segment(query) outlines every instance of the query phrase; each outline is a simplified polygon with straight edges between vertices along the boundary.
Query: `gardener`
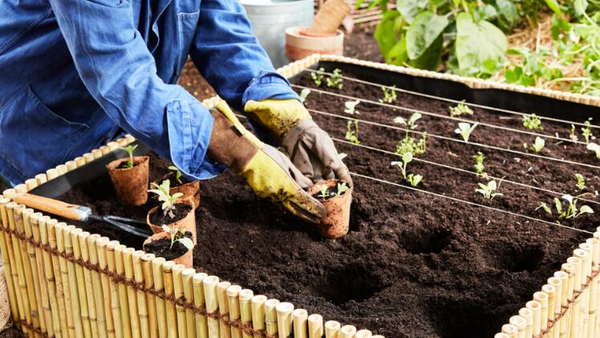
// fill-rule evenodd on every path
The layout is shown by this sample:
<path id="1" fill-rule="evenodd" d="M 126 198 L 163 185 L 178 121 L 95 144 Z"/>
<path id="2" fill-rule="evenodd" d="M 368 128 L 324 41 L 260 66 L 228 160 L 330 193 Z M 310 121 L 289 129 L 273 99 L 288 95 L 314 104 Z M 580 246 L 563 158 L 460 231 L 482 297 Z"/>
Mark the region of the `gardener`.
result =
<path id="1" fill-rule="evenodd" d="M 339 159 L 332 141 L 313 121 L 286 80 L 275 72 L 266 54 L 253 35 L 243 8 L 233 0 L 4 0 L 0 4 L 0 175 L 15 184 L 99 146 L 118 136 L 121 130 L 131 134 L 163 157 L 169 159 L 189 177 L 195 179 L 209 179 L 221 173 L 227 166 L 244 177 L 258 195 L 282 204 L 296 215 L 313 222 L 327 213 L 322 205 L 302 190 L 316 181 L 336 176 L 350 182 L 348 171 Z M 235 108 L 246 112 L 263 140 L 282 147 L 283 153 L 268 145 L 264 145 L 242 128 L 224 104 L 221 111 L 210 112 L 192 96 L 176 84 L 188 55 L 221 97 Z"/>

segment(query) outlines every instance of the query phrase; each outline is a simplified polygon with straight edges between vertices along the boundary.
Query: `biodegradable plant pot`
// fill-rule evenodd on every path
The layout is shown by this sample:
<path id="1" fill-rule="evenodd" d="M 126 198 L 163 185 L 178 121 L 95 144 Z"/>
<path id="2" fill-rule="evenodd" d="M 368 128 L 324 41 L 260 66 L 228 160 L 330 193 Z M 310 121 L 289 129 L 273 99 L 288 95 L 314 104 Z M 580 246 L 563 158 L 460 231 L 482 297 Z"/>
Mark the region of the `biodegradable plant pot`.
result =
<path id="1" fill-rule="evenodd" d="M 181 193 L 183 194 L 182 199 L 190 198 L 193 201 L 196 208 L 199 206 L 200 200 L 200 181 L 195 181 L 189 182 L 183 178 L 184 182 L 182 185 L 178 183 L 173 172 L 170 172 L 162 177 L 162 178 L 154 182 L 152 182 L 160 186 L 160 182 L 169 179 L 171 183 L 170 194 Z M 158 197 L 152 197 L 156 199 Z"/>
<path id="2" fill-rule="evenodd" d="M 286 56 L 291 62 L 302 59 L 316 53 L 321 54 L 343 55 L 344 37 L 344 33 L 339 30 L 334 34 L 324 34 L 308 33 L 305 27 L 290 27 L 285 30 L 286 39 L 285 50 Z"/>
<path id="3" fill-rule="evenodd" d="M 168 260 L 172 260 L 177 264 L 182 264 L 186 266 L 186 268 L 191 268 L 193 261 L 193 249 L 189 250 L 183 245 L 177 242 L 175 242 L 171 248 L 171 243 L 170 234 L 164 231 L 163 232 L 157 233 L 147 238 L 143 244 L 143 250 L 148 253 L 154 254 L 158 257 L 162 257 Z M 190 237 L 194 235 L 188 231 L 185 235 Z"/>
<path id="4" fill-rule="evenodd" d="M 146 203 L 148 198 L 149 168 L 149 156 L 133 157 L 134 165 L 132 168 L 121 168 L 122 164 L 128 161 L 129 157 L 116 160 L 106 165 L 108 171 L 116 191 L 117 196 L 124 204 L 138 206 Z"/>
<path id="5" fill-rule="evenodd" d="M 340 196 L 335 196 L 325 199 L 317 197 L 323 184 L 329 188 L 328 192 L 337 192 L 337 184 L 341 181 L 334 179 L 331 180 L 322 181 L 309 188 L 308 193 L 322 202 L 328 211 L 328 215 L 322 219 L 318 227 L 321 236 L 334 239 L 344 237 L 349 231 L 350 208 L 352 201 L 352 196 L 353 188 L 351 187 L 344 193 Z"/>
<path id="6" fill-rule="evenodd" d="M 162 209 L 158 206 L 151 209 L 147 215 L 147 223 L 155 234 L 163 232 L 162 225 L 166 225 L 172 228 L 185 229 L 193 234 L 193 243 L 196 244 L 196 233 L 195 210 L 195 205 L 191 199 L 179 199 L 176 203 L 175 218 L 171 220 L 162 215 Z"/>

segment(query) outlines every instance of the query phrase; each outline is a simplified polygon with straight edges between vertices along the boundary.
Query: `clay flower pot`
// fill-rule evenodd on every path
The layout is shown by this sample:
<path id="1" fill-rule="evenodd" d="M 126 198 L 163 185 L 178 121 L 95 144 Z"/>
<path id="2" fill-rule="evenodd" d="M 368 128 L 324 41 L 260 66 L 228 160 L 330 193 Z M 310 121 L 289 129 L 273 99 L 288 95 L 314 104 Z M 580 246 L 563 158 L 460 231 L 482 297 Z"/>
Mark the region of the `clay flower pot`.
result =
<path id="1" fill-rule="evenodd" d="M 285 46 L 285 55 L 291 62 L 302 59 L 316 53 L 321 54 L 343 55 L 344 37 L 344 33 L 338 30 L 335 34 L 329 34 L 309 33 L 306 27 L 290 27 L 285 30 L 286 41 Z"/>
<path id="2" fill-rule="evenodd" d="M 177 264 L 182 264 L 186 266 L 186 268 L 191 268 L 193 264 L 193 250 L 187 250 L 182 256 L 169 249 L 171 241 L 169 232 L 162 231 L 151 236 L 146 239 L 143 244 L 143 250 L 149 253 L 155 254 L 158 257 L 162 257 L 168 260 L 173 260 Z M 176 242 L 173 246 L 173 250 L 181 250 L 182 246 L 184 249 L 186 248 Z"/>
<path id="3" fill-rule="evenodd" d="M 180 185 L 175 185 L 177 182 L 176 181 L 175 174 L 171 172 L 165 175 L 160 179 L 154 182 L 158 185 L 163 181 L 169 179 L 171 182 L 170 194 L 181 193 L 183 194 L 182 199 L 188 198 L 192 199 L 196 208 L 199 206 L 200 200 L 200 181 L 187 182 Z"/>
<path id="4" fill-rule="evenodd" d="M 149 168 L 149 156 L 139 156 L 133 158 L 135 165 L 131 168 L 121 168 L 122 163 L 129 161 L 129 157 L 116 160 L 106 165 L 109 174 L 114 185 L 117 196 L 124 204 L 138 206 L 146 203 L 148 198 Z"/>
<path id="5" fill-rule="evenodd" d="M 172 223 L 164 224 L 155 224 L 152 222 L 153 216 L 156 212 L 162 213 L 162 209 L 158 206 L 153 208 L 148 212 L 147 217 L 147 223 L 155 234 L 163 232 L 162 225 L 166 225 L 172 228 L 185 229 L 193 234 L 193 239 L 194 245 L 197 242 L 196 237 L 195 207 L 195 205 L 191 199 L 179 199 L 174 205 L 185 205 L 191 208 L 185 217 L 178 219 Z"/>
<path id="6" fill-rule="evenodd" d="M 328 215 L 322 219 L 318 227 L 321 236 L 332 239 L 344 237 L 349 232 L 350 208 L 352 201 L 352 196 L 353 188 L 351 187 L 344 193 L 339 196 L 336 196 L 324 199 L 318 197 L 322 186 L 326 186 L 334 191 L 337 191 L 337 185 L 341 181 L 333 179 L 332 180 L 322 181 L 309 188 L 308 193 L 322 202 L 328 211 Z"/>

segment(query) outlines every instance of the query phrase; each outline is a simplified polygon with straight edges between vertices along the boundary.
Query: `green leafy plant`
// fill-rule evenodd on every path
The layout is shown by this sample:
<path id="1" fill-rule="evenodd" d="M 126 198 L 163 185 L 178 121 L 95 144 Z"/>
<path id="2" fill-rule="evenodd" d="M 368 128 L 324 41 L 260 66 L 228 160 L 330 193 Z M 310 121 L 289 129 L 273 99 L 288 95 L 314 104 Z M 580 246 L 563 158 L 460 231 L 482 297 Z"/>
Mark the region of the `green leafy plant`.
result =
<path id="1" fill-rule="evenodd" d="M 543 128 L 541 120 L 542 119 L 535 115 L 537 114 L 531 114 L 527 115 L 523 115 L 523 126 L 529 129 L 535 130 L 540 129 L 538 130 L 543 130 Z"/>
<path id="2" fill-rule="evenodd" d="M 320 188 L 319 195 L 318 193 L 317 197 L 323 199 L 329 198 L 329 194 L 328 191 L 329 187 L 326 185 L 322 185 Z"/>
<path id="3" fill-rule="evenodd" d="M 331 197 L 340 196 L 349 190 L 349 188 L 345 182 L 341 182 L 336 184 L 336 192 L 329 193 L 329 187 L 326 185 L 322 185 L 318 194 L 317 193 L 317 197 L 322 199 L 326 199 Z"/>
<path id="4" fill-rule="evenodd" d="M 589 144 L 591 140 L 593 137 L 591 125 L 592 118 L 590 118 L 585 122 L 584 123 L 585 125 L 586 126 L 581 128 L 582 134 L 585 140 L 586 144 Z"/>
<path id="5" fill-rule="evenodd" d="M 459 124 L 458 122 L 458 127 L 455 131 L 455 133 L 461 135 L 464 141 L 468 143 L 471 134 L 475 129 L 479 123 L 475 123 L 472 125 L 468 123 L 464 122 L 460 122 Z"/>
<path id="6" fill-rule="evenodd" d="M 570 195 L 567 194 L 560 197 L 567 202 L 564 208 L 559 198 L 554 198 L 554 204 L 556 209 L 559 214 L 558 218 L 559 220 L 568 219 L 575 219 L 580 216 L 584 214 L 590 214 L 594 213 L 593 209 L 586 205 L 584 205 L 578 208 L 577 205 L 578 199 Z"/>
<path id="7" fill-rule="evenodd" d="M 303 88 L 300 94 L 300 98 L 303 103 L 311 92 L 311 90 L 307 88 Z M 311 75 L 314 74 L 313 72 Z"/>
<path id="8" fill-rule="evenodd" d="M 391 87 L 381 87 L 382 90 L 384 95 L 384 98 L 379 100 L 379 102 L 384 103 L 390 104 L 396 102 L 397 98 L 395 85 Z"/>
<path id="9" fill-rule="evenodd" d="M 412 174 L 408 174 L 406 179 L 409 184 L 413 187 L 415 187 L 422 181 L 423 177 L 423 176 L 419 174 L 415 174 L 411 173 Z"/>
<path id="10" fill-rule="evenodd" d="M 184 195 L 181 193 L 176 193 L 172 195 L 170 193 L 170 180 L 163 180 L 160 185 L 152 182 L 152 186 L 156 189 L 149 189 L 148 192 L 153 193 L 157 195 L 160 202 L 163 202 L 161 206 L 164 215 L 173 218 L 175 217 L 173 212 L 175 207 L 175 202 Z"/>
<path id="11" fill-rule="evenodd" d="M 463 101 L 459 103 L 458 102 L 457 106 L 451 107 L 453 106 L 449 106 L 450 116 L 455 117 L 459 117 L 465 115 L 473 115 L 473 112 L 469 106 L 467 106 L 464 102 L 466 101 Z"/>
<path id="12" fill-rule="evenodd" d="M 408 152 L 415 155 L 422 154 L 426 152 L 427 140 L 427 134 L 428 133 L 424 132 L 418 142 L 410 136 L 410 130 L 414 130 L 417 126 L 417 122 L 422 116 L 422 114 L 418 112 L 414 112 L 408 120 L 404 119 L 405 118 L 399 116 L 394 119 L 395 123 L 408 126 L 408 128 L 405 133 L 405 137 L 399 141 L 396 145 L 396 153 L 402 156 L 404 154 Z"/>
<path id="13" fill-rule="evenodd" d="M 548 65 L 547 59 L 552 55 L 552 51 L 544 46 L 539 46 L 534 52 L 525 47 L 516 47 L 507 51 L 507 54 L 512 55 L 519 56 L 518 60 L 505 70 L 505 79 L 507 83 L 514 83 L 527 86 L 536 86 L 541 79 L 551 81 L 564 76 L 559 68 Z"/>
<path id="14" fill-rule="evenodd" d="M 401 171 L 403 177 L 411 186 L 415 187 L 422 181 L 423 177 L 422 175 L 410 173 L 407 172 L 407 166 L 413 159 L 413 153 L 407 152 L 402 155 L 402 161 L 392 161 L 390 165 L 395 165 L 399 167 Z"/>
<path id="15" fill-rule="evenodd" d="M 339 90 L 343 89 L 343 84 L 342 71 L 339 69 L 335 69 L 330 77 L 329 76 L 326 80 L 327 87 L 341 89 Z"/>
<path id="16" fill-rule="evenodd" d="M 127 152 L 128 154 L 129 159 L 126 165 L 126 168 L 133 168 L 134 166 L 134 162 L 133 155 L 135 150 L 136 150 L 138 146 L 137 144 L 135 145 L 129 145 L 125 147 L 121 147 L 119 148 Z"/>
<path id="17" fill-rule="evenodd" d="M 351 120 L 347 122 L 347 129 L 345 137 L 345 139 L 355 144 L 359 144 L 361 143 L 359 139 L 358 138 L 358 129 L 359 131 L 358 125 L 358 121 L 356 120 Z"/>
<path id="18" fill-rule="evenodd" d="M 479 189 L 474 190 L 479 193 L 484 197 L 490 201 L 499 196 L 503 196 L 503 194 L 501 193 L 496 192 L 499 188 L 500 187 L 500 183 L 497 184 L 496 181 L 492 180 L 486 184 L 478 183 Z"/>
<path id="19" fill-rule="evenodd" d="M 578 173 L 575 174 L 577 182 L 576 185 L 579 190 L 584 190 L 587 188 L 585 182 L 586 180 L 584 176 Z"/>
<path id="20" fill-rule="evenodd" d="M 183 176 L 180 170 L 175 166 L 170 166 L 167 168 L 175 173 L 175 175 L 176 181 L 180 184 L 182 184 L 183 183 L 182 178 Z"/>
<path id="21" fill-rule="evenodd" d="M 478 175 L 482 175 L 486 174 L 484 172 L 485 169 L 484 162 L 485 157 L 483 153 L 479 152 L 476 153 L 478 154 L 473 155 L 474 160 L 475 158 L 475 163 L 474 167 L 475 171 Z"/>
<path id="22" fill-rule="evenodd" d="M 345 108 L 344 112 L 351 115 L 358 114 L 360 112 L 355 109 L 356 107 L 360 102 L 360 100 L 355 100 L 357 101 L 346 101 L 345 104 Z"/>
<path id="23" fill-rule="evenodd" d="M 339 196 L 343 194 L 349 190 L 349 188 L 345 182 L 339 182 L 336 187 L 337 189 L 336 196 Z"/>
<path id="24" fill-rule="evenodd" d="M 538 136 L 537 136 L 534 142 L 530 147 L 529 145 L 529 149 L 536 152 L 540 152 L 544 149 L 545 145 L 545 140 Z M 527 148 L 527 144 L 524 144 L 524 147 Z"/>
<path id="25" fill-rule="evenodd" d="M 187 250 L 187 251 L 192 250 L 194 246 L 193 241 L 191 238 L 185 236 L 188 231 L 184 228 L 170 227 L 166 225 L 162 225 L 162 230 L 168 233 L 170 237 L 171 242 L 170 249 L 172 249 L 174 244 L 177 242 L 183 245 Z"/>
<path id="26" fill-rule="evenodd" d="M 323 84 L 322 83 L 324 76 L 324 72 L 325 72 L 324 68 L 319 68 L 318 71 L 314 72 L 311 73 L 311 77 L 317 87 L 319 87 Z"/>
<path id="27" fill-rule="evenodd" d="M 598 159 L 600 159 L 600 145 L 597 144 L 593 142 L 591 142 L 587 144 L 587 149 L 593 151 Z"/>

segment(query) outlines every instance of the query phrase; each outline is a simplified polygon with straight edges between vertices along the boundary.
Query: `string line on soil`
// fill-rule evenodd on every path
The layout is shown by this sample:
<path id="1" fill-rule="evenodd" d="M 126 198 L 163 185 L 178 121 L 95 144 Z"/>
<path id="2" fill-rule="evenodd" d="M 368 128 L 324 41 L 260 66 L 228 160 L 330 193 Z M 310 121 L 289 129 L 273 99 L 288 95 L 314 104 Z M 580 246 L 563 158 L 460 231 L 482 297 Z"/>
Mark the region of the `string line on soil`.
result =
<path id="1" fill-rule="evenodd" d="M 535 158 L 552 161 L 585 167 L 595 169 L 600 169 L 600 166 L 597 166 L 589 164 L 551 157 L 509 149 L 484 144 L 475 142 L 467 142 L 463 140 L 448 137 L 429 133 L 427 133 L 427 137 L 434 138 L 446 141 L 458 143 L 505 152 L 507 152 L 523 156 L 535 157 Z M 344 116 L 312 109 L 308 109 L 309 112 L 315 113 L 321 115 L 353 121 L 357 121 L 368 125 L 372 125 L 384 128 L 391 129 L 422 135 L 426 132 L 417 131 L 390 125 Z"/>
<path id="2" fill-rule="evenodd" d="M 391 108 L 395 110 L 401 110 L 409 112 L 417 112 L 423 115 L 438 117 L 444 119 L 472 123 L 478 123 L 478 125 L 488 127 L 494 129 L 498 129 L 516 133 L 524 134 L 532 136 L 537 136 L 563 142 L 568 142 L 583 145 L 588 145 L 584 142 L 552 135 L 539 133 L 502 126 L 456 117 L 438 114 L 416 109 L 410 109 L 405 107 L 383 103 L 366 99 L 320 90 L 297 85 L 292 85 L 301 88 L 305 88 L 313 90 L 316 92 L 352 100 L 356 100 L 380 106 Z"/>
<path id="3" fill-rule="evenodd" d="M 344 76 L 342 74 L 341 78 L 346 80 L 380 88 L 384 87 L 395 90 L 396 92 L 400 92 L 417 96 L 448 102 L 456 104 L 463 103 L 473 107 L 500 112 L 512 115 L 525 116 L 530 115 L 525 113 L 494 107 L 463 101 L 456 100 L 437 96 L 429 94 L 421 93 L 400 88 L 393 88 L 390 86 L 385 86 L 377 83 Z M 586 127 L 584 123 L 549 117 L 543 117 L 544 120 L 567 124 L 571 124 L 579 126 Z M 315 73 L 318 71 L 311 69 L 304 69 L 305 72 Z M 324 75 L 332 76 L 334 74 L 327 72 L 323 72 Z M 600 126 L 596 126 L 592 125 L 591 128 L 600 129 Z M 299 86 L 293 84 L 291 86 Z"/>
<path id="4" fill-rule="evenodd" d="M 512 212 L 497 208 L 449 196 L 407 186 L 385 180 L 361 174 L 353 172 L 350 172 L 351 175 L 362 178 L 394 186 L 401 188 L 426 194 L 450 200 L 456 202 L 467 204 L 476 207 L 484 208 L 490 210 L 526 219 L 531 221 L 559 227 L 570 230 L 593 235 L 593 232 L 564 225 L 559 223 L 555 223 L 539 219 L 529 216 Z"/>
<path id="5" fill-rule="evenodd" d="M 510 180 L 504 178 L 496 177 L 491 175 L 487 175 L 488 178 L 495 180 L 501 180 L 502 182 L 519 186 L 526 188 L 560 196 L 566 195 L 563 193 L 534 186 Z M 473 171 L 468 170 L 447 165 L 439 163 L 418 158 L 419 157 L 413 157 L 413 161 L 427 164 L 463 173 L 469 174 L 475 176 L 481 176 Z M 373 147 L 360 144 L 356 144 L 348 141 L 332 137 L 332 139 L 336 142 L 369 150 L 374 151 L 381 153 L 398 157 L 402 157 L 402 156 L 394 152 L 389 151 Z M 595 204 L 600 205 L 600 202 L 593 200 L 579 197 L 579 200 Z"/>

